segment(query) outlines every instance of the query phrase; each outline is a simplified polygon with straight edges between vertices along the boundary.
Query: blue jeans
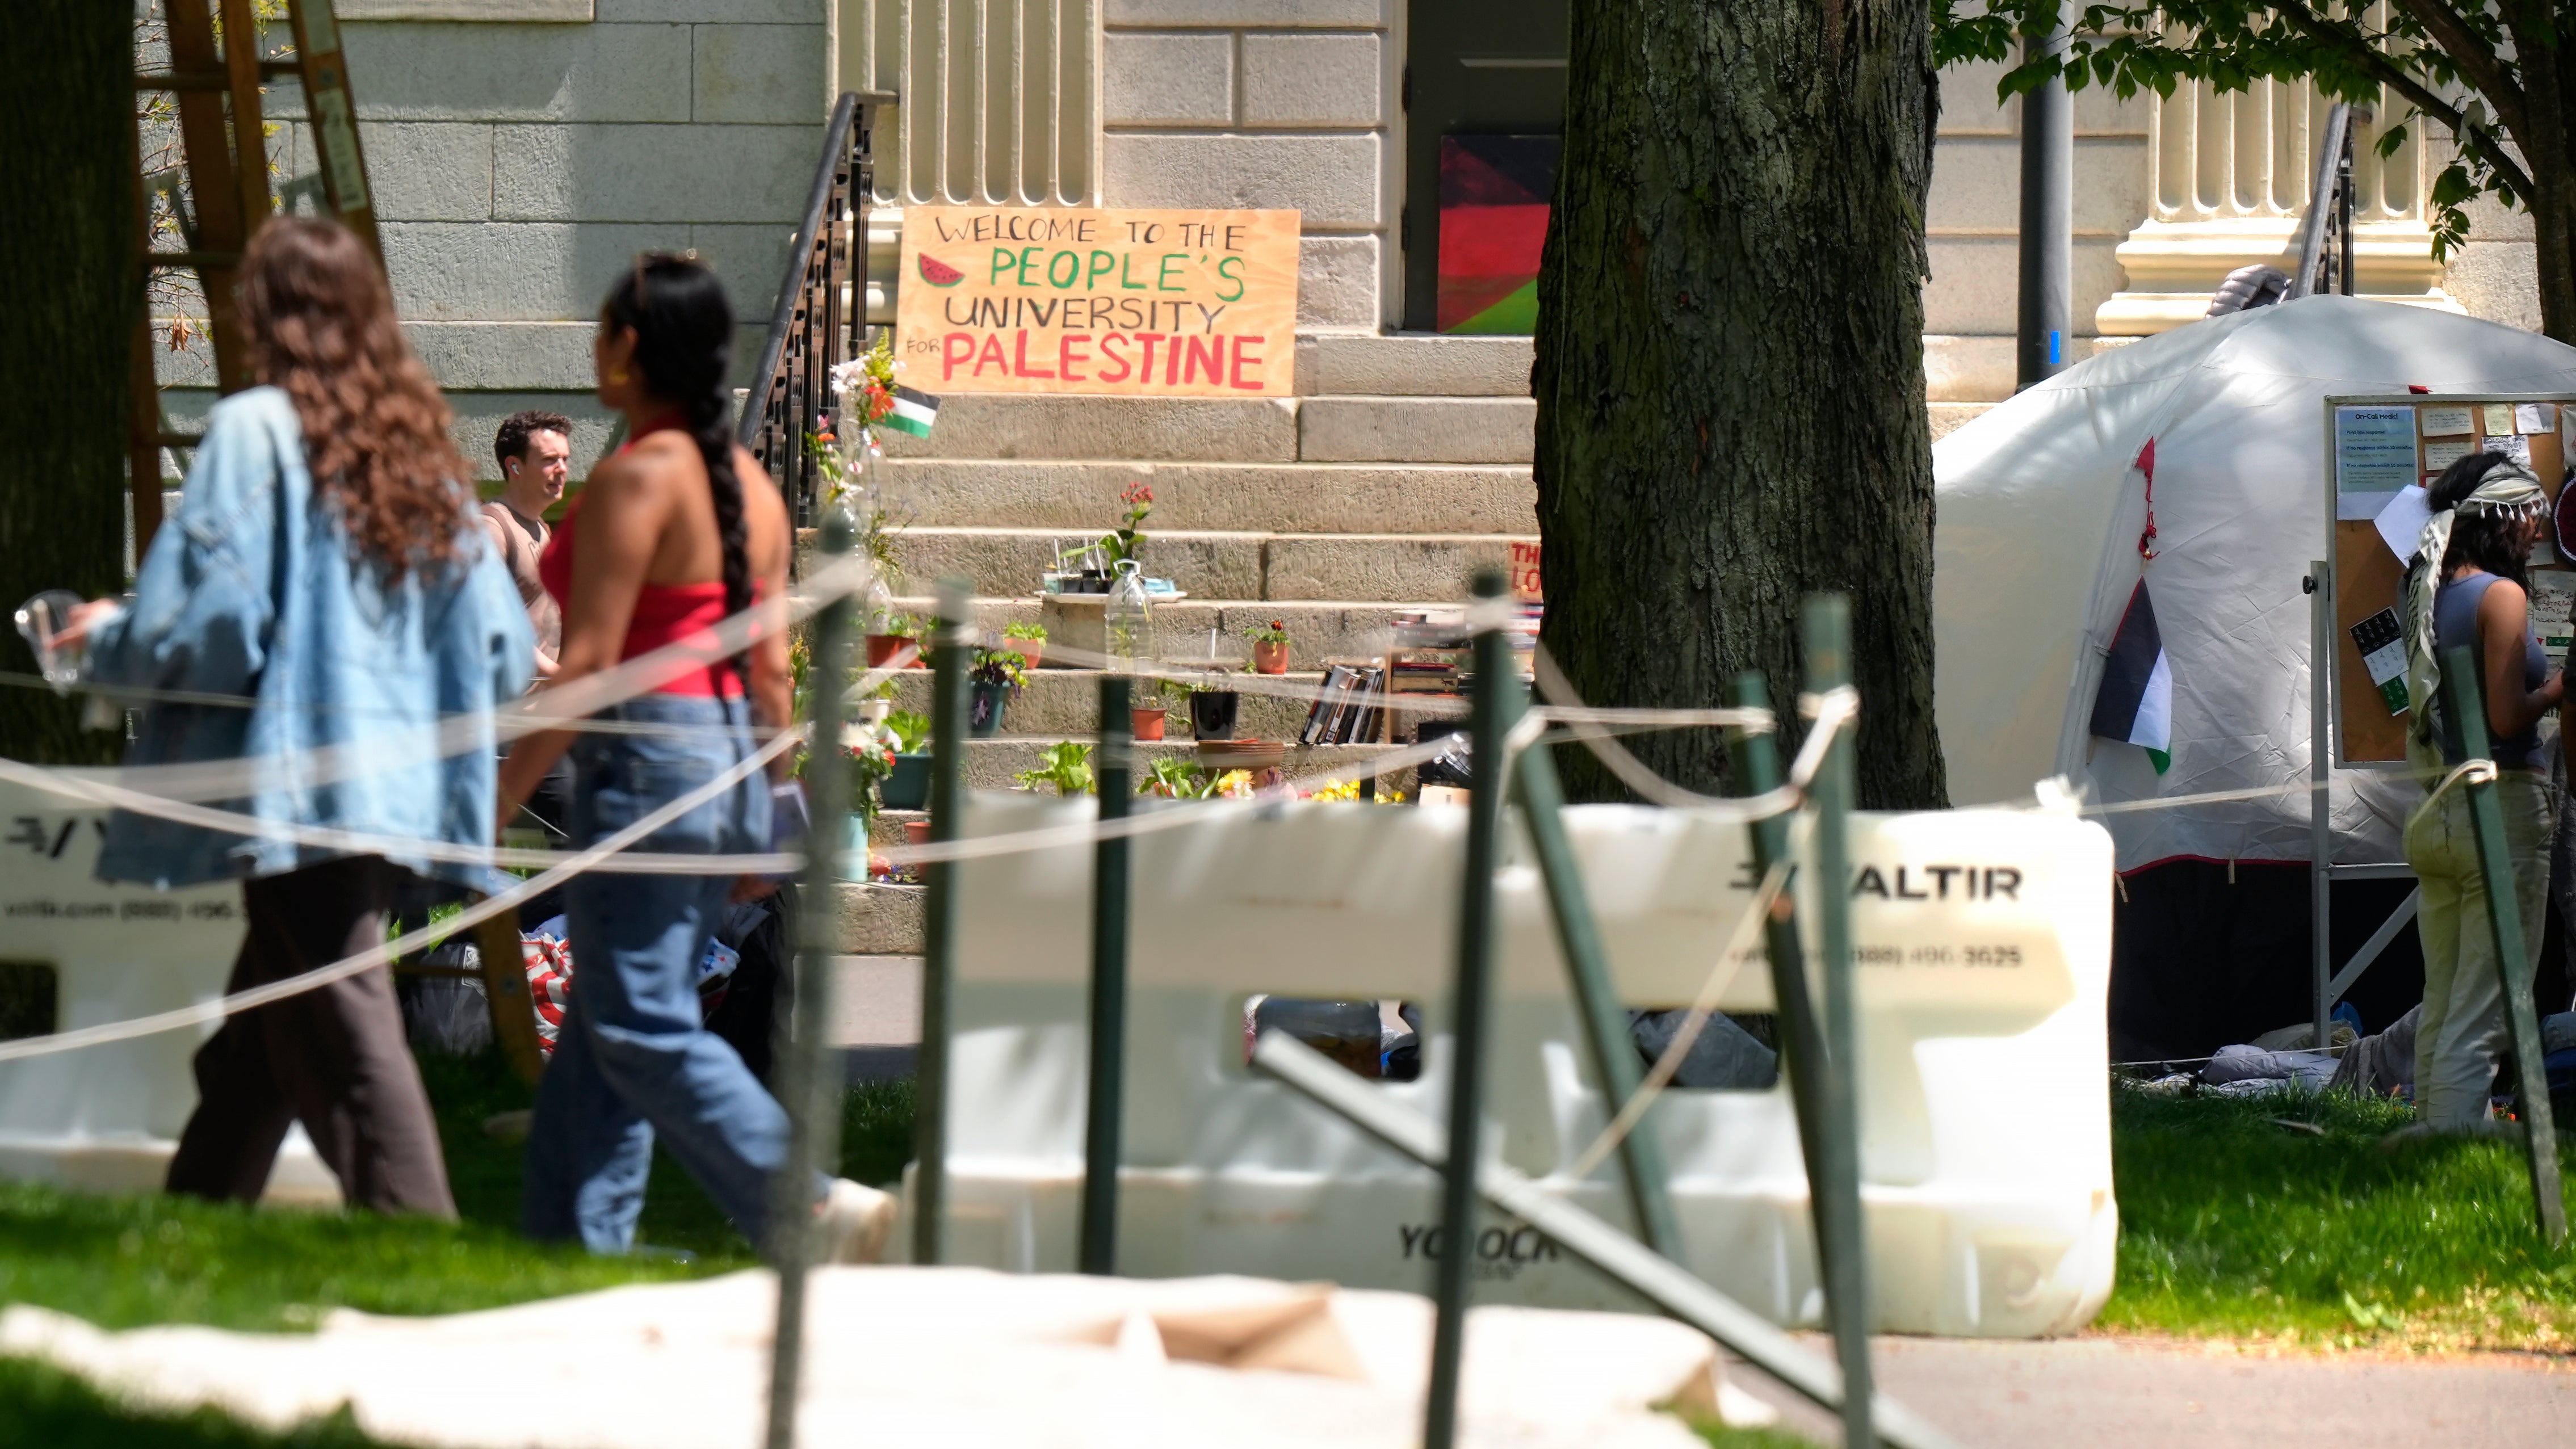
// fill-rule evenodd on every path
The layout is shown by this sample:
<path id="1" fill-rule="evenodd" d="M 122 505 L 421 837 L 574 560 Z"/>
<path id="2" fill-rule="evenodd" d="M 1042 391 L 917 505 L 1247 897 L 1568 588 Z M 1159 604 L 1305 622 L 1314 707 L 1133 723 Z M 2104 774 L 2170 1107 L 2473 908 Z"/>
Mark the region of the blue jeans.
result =
<path id="1" fill-rule="evenodd" d="M 526 1157 L 524 1227 L 537 1240 L 579 1239 L 595 1253 L 628 1251 L 643 1201 L 656 1134 L 735 1225 L 757 1245 L 763 1242 L 771 1180 L 786 1159 L 789 1121 L 730 1045 L 704 1029 L 694 978 L 736 877 L 590 873 L 576 877 L 564 890 L 574 979 L 558 1044 L 541 1080 Z M 739 700 L 649 694 L 602 712 L 600 718 L 675 726 L 669 733 L 586 733 L 572 751 L 574 786 L 570 831 L 575 848 L 585 847 L 704 784 L 751 753 L 746 706 Z M 736 853 L 767 849 L 769 800 L 766 778 L 758 772 L 651 833 L 630 848 L 659 853 Z"/>

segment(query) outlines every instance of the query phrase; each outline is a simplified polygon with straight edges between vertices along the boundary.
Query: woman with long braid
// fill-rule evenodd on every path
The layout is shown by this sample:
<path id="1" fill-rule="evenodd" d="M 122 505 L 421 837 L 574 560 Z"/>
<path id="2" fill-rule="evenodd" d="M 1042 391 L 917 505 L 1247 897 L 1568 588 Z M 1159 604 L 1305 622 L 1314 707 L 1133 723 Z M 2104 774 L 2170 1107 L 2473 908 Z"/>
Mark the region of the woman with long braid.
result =
<path id="1" fill-rule="evenodd" d="M 2449 717 L 2439 693 L 2442 655 L 2467 646 L 2476 663 L 2526 948 L 2537 962 L 2557 802 L 2540 764 L 2537 721 L 2564 698 L 2565 672 L 2552 673 L 2530 626 L 2528 556 L 2546 519 L 2548 498 L 2528 469 L 2498 453 L 2479 452 L 2451 464 L 2428 492 L 2432 511 L 2408 575 L 2406 647 L 2410 700 L 2409 758 L 2430 788 L 2469 759 L 2458 723 Z M 2488 916 L 2487 893 L 2465 791 L 2453 786 L 2419 808 L 2405 825 L 2404 851 L 2421 887 L 2420 931 L 2427 981 L 2417 1035 L 2416 1098 L 2420 1118 L 2439 1127 L 2481 1123 L 2488 1115 L 2489 1089 L 2505 1034 L 2504 985 Z"/>
<path id="2" fill-rule="evenodd" d="M 537 1239 L 579 1239 L 595 1253 L 630 1249 L 657 1136 L 753 1243 L 764 1244 L 772 1178 L 786 1160 L 788 1119 L 732 1048 L 702 1026 L 695 973 L 736 883 L 731 877 L 589 874 L 574 879 L 564 892 L 576 975 L 554 1053 L 541 1082 L 527 1153 L 524 1226 Z M 541 581 L 563 608 L 557 687 L 690 636 L 785 589 L 792 536 L 786 507 L 765 472 L 730 436 L 728 365 L 735 320 L 718 279 L 692 259 L 647 255 L 615 286 L 604 304 L 594 347 L 600 401 L 626 416 L 630 442 L 593 472 L 539 561 Z M 686 670 L 600 716 L 647 730 L 536 733 L 520 740 L 500 772 L 502 822 L 569 747 L 573 760 L 572 844 L 579 849 L 737 767 L 753 750 L 752 721 L 783 728 L 792 721 L 785 636 L 759 633 L 743 656 Z M 638 850 L 719 855 L 767 848 L 769 785 L 755 775 L 646 836 Z M 817 1181 L 814 1192 L 828 1255 L 850 1261 L 873 1258 L 893 1220 L 891 1197 L 845 1181 Z"/>

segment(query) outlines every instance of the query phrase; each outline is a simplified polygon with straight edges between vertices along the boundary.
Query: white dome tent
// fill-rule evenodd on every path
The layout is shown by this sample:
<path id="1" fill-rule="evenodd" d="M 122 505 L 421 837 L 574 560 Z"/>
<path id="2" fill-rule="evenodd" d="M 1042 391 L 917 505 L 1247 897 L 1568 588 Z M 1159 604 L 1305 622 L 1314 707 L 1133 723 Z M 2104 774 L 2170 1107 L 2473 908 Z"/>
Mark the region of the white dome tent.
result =
<path id="1" fill-rule="evenodd" d="M 2034 781 L 2062 773 L 2097 801 L 2128 801 L 2305 781 L 2310 757 L 2308 562 L 2325 554 L 2323 399 L 2348 394 L 2576 391 L 2576 349 L 2513 327 L 2391 303 L 2321 296 L 2202 321 L 2095 356 L 2005 403 L 1936 444 L 1936 707 L 1954 803 L 1971 804 L 2028 797 Z M 2304 793 L 2106 817 L 2124 877 L 2176 862 L 2246 863 L 2310 861 L 2309 797 Z M 2160 775 L 2142 747 L 2093 737 L 2090 726 L 2104 657 L 2143 571 L 2173 679 L 2169 769 Z M 2400 822 L 2419 791 L 2401 772 L 2336 771 L 2331 800 L 2337 861 L 2398 861 Z M 2137 460 L 2152 439 L 2156 557 L 2141 562 L 2150 481 Z M 2305 958 L 2281 965 L 2305 982 Z"/>

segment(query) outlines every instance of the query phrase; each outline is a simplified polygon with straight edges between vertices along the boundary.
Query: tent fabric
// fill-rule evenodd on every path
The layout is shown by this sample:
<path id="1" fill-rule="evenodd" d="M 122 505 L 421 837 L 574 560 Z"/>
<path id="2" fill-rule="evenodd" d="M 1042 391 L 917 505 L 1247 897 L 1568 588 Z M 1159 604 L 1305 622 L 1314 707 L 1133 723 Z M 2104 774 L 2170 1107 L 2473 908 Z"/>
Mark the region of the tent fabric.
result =
<path id="1" fill-rule="evenodd" d="M 1962 805 L 2028 799 L 2035 781 L 2062 773 L 2100 802 L 2132 801 L 2303 782 L 2309 763 L 2309 605 L 2301 581 L 2326 547 L 2324 397 L 2349 394 L 2576 391 L 2576 349 L 2517 328 L 2401 304 L 2322 295 L 2205 320 L 2099 354 L 1999 406 L 1936 444 L 1936 710 L 1954 801 Z M 2107 816 L 2122 872 L 2174 859 L 2308 861 L 2309 796 L 2300 794 Z M 2094 737 L 2089 726 L 2109 646 L 2141 576 L 2150 582 L 2173 681 L 2170 769 L 2160 776 L 2141 747 Z M 2330 801 L 2338 861 L 2396 861 L 2403 814 L 2421 794 L 2402 771 L 2337 770 Z M 2156 557 L 2140 558 L 2147 508 L 2140 453 L 2154 442 Z"/>

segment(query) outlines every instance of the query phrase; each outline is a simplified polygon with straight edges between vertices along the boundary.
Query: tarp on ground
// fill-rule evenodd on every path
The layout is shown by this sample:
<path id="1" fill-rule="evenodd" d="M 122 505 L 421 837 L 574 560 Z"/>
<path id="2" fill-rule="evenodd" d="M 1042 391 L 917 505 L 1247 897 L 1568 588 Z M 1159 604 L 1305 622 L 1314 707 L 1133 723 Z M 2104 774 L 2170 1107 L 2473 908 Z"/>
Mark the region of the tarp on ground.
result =
<path id="1" fill-rule="evenodd" d="M 2309 765 L 2309 602 L 2301 587 L 2310 561 L 2325 555 L 2323 398 L 2343 394 L 2576 391 L 2576 349 L 2513 327 L 2402 304 L 2323 296 L 2202 321 L 2099 354 L 1997 407 L 1936 444 L 1936 710 L 1955 804 L 2028 798 L 2034 781 L 2061 773 L 2102 801 L 2129 801 L 2303 781 Z M 2107 817 L 2123 872 L 2175 859 L 2308 861 L 2309 798 L 2304 794 Z M 2092 737 L 2089 724 L 2107 650 L 2141 576 L 2147 578 L 2172 676 L 2171 768 L 2159 776 L 2143 747 Z M 2331 800 L 2339 861 L 2397 861 L 2399 825 L 2419 791 L 2400 773 L 2337 771 Z M 2157 557 L 2141 562 L 2148 479 L 2136 462 L 2153 439 Z"/>

